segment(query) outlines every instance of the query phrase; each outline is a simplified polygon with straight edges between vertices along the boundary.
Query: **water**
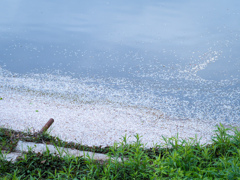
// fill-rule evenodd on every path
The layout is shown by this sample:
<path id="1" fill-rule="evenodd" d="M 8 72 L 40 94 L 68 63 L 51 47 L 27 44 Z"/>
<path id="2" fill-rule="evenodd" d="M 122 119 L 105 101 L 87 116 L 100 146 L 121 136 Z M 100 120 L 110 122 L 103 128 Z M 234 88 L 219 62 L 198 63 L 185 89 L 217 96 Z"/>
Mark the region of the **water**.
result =
<path id="1" fill-rule="evenodd" d="M 80 1 L 76 0 L 70 1 L 24 1 L 12 0 L 0 2 L 0 93 L 11 90 L 21 93 L 26 92 L 48 97 L 61 98 L 65 101 L 73 101 L 79 103 L 108 103 L 120 106 L 135 106 L 139 108 L 152 108 L 160 110 L 167 116 L 176 119 L 194 119 L 234 123 L 239 122 L 240 112 L 240 86 L 239 82 L 240 62 L 239 42 L 240 34 L 240 14 L 239 10 L 240 2 L 236 0 L 226 1 L 192 1 L 188 0 L 167 2 L 158 0 L 144 1 Z"/>

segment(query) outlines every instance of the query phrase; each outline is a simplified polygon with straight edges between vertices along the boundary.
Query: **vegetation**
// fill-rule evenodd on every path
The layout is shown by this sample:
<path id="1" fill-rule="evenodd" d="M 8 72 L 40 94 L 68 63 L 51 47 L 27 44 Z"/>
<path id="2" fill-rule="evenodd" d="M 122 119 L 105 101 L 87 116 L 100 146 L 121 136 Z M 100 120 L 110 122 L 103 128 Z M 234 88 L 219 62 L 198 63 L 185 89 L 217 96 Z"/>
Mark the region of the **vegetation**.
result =
<path id="1" fill-rule="evenodd" d="M 220 124 L 215 132 L 215 134 L 212 138 L 212 143 L 207 145 L 201 145 L 196 137 L 188 140 L 182 140 L 177 137 L 167 138 L 163 137 L 165 143 L 161 146 L 157 144 L 154 148 L 148 149 L 144 148 L 144 144 L 141 143 L 140 137 L 136 135 L 136 142 L 129 144 L 127 141 L 127 136 L 123 137 L 121 142 L 111 147 L 89 147 L 74 143 L 68 143 L 61 140 L 57 137 L 53 137 L 46 133 L 36 137 L 28 132 L 19 132 L 4 128 L 0 128 L 0 149 L 6 151 L 0 154 L 0 176 L 3 179 L 240 179 L 240 132 L 235 128 L 226 128 Z M 6 153 L 14 151 L 15 146 L 19 140 L 38 142 L 43 142 L 57 146 L 68 147 L 78 149 L 104 153 L 114 159 L 102 162 L 88 158 L 69 156 L 55 156 L 47 151 L 43 153 L 34 153 L 30 151 L 20 158 L 14 163 L 6 161 L 4 157 Z M 116 159 L 121 158 L 121 163 Z"/>

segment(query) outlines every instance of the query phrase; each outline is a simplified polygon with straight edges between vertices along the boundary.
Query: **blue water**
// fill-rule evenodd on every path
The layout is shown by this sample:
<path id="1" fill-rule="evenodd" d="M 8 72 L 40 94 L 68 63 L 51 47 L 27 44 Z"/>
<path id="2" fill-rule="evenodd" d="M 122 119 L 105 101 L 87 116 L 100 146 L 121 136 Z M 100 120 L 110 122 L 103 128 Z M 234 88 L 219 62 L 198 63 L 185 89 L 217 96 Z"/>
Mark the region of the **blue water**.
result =
<path id="1" fill-rule="evenodd" d="M 23 1 L 12 0 L 8 1 L 0 1 L 0 79 L 2 92 L 9 89 L 40 91 L 59 94 L 65 94 L 70 100 L 104 102 L 117 103 L 121 105 L 131 105 L 158 109 L 164 112 L 168 116 L 185 120 L 190 118 L 231 122 L 240 122 L 240 85 L 239 81 L 240 71 L 240 14 L 239 10 L 240 4 L 239 0 L 221 1 L 214 0 L 192 1 L 188 0 L 176 1 L 151 0 L 147 1 L 103 1 L 57 0 L 49 1 L 45 0 L 37 1 L 29 0 Z"/>

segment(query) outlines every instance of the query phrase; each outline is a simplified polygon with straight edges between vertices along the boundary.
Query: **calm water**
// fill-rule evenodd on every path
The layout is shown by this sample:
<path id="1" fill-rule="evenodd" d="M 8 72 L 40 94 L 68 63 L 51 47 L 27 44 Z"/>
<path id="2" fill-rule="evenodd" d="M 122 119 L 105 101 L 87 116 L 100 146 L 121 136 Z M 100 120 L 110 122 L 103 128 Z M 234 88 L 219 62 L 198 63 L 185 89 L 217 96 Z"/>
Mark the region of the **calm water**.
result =
<path id="1" fill-rule="evenodd" d="M 108 102 L 160 109 L 168 116 L 175 118 L 187 119 L 189 118 L 236 122 L 240 121 L 240 85 L 239 81 L 240 71 L 240 0 L 222 1 L 213 0 L 193 1 L 189 0 L 177 1 L 152 0 L 148 1 L 118 1 L 96 0 L 88 1 L 74 0 L 70 1 L 62 0 L 47 1 L 25 0 L 26 1 L 10 0 L 8 1 L 0 1 L 0 79 L 1 85 L 0 93 L 11 88 L 20 91 L 27 89 L 37 92 L 41 91 L 53 94 L 63 94 L 71 100 L 82 101 Z"/>

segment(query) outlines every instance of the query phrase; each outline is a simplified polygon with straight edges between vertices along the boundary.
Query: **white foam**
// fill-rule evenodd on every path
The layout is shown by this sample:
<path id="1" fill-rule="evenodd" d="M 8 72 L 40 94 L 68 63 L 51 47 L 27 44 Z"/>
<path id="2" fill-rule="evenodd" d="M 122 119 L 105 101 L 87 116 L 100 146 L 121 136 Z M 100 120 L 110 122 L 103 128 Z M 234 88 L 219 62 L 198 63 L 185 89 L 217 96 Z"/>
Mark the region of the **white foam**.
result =
<path id="1" fill-rule="evenodd" d="M 51 125 L 52 130 L 49 134 L 58 136 L 63 140 L 76 142 L 91 146 L 95 145 L 98 146 L 103 145 L 101 146 L 113 145 L 114 142 L 119 142 L 121 137 L 126 134 L 131 136 L 130 141 L 135 140 L 134 135 L 139 134 L 142 138 L 143 144 L 148 143 L 146 147 L 152 147 L 154 142 L 158 144 L 163 142 L 161 136 L 170 137 L 174 136 L 178 133 L 180 138 L 184 139 L 195 136 L 202 137 L 201 143 L 210 142 L 214 128 L 214 124 L 196 120 L 188 120 L 170 119 L 166 118 L 162 112 L 153 109 L 130 107 L 124 107 L 108 104 L 108 105 L 76 103 L 72 103 L 67 101 L 61 101 L 55 98 L 47 98 L 43 96 L 32 95 L 28 95 L 11 91 L 1 93 L 2 100 L 0 102 L 0 111 L 1 117 L 0 122 L 0 126 L 10 127 L 16 130 L 26 130 L 29 128 L 39 131 L 45 124 L 49 118 L 54 118 L 55 122 Z"/>
<path id="2" fill-rule="evenodd" d="M 187 138 L 197 136 L 202 138 L 202 143 L 210 142 L 216 124 L 220 122 L 235 123 L 239 123 L 239 80 L 224 81 L 218 82 L 204 80 L 197 76 L 196 72 L 205 68 L 208 64 L 217 60 L 218 53 L 214 51 L 202 57 L 200 62 L 193 66 L 178 69 L 172 72 L 170 67 L 160 67 L 166 71 L 150 69 L 149 72 L 153 72 L 156 78 L 149 79 L 145 79 L 144 76 L 148 77 L 147 73 L 141 72 L 141 79 L 110 78 L 75 78 L 58 75 L 48 74 L 26 74 L 24 75 L 14 74 L 0 67 L 0 97 L 4 98 L 0 102 L 0 125 L 10 127 L 17 130 L 25 130 L 30 127 L 39 131 L 49 118 L 54 118 L 55 122 L 51 133 L 69 141 L 79 142 L 86 145 L 100 145 L 104 146 L 111 145 L 116 141 L 126 134 L 132 136 L 129 140 L 134 140 L 134 135 L 138 134 L 142 136 L 142 141 L 150 146 L 154 143 L 163 143 L 162 136 L 170 137 L 174 136 L 178 133 L 180 138 Z"/>

